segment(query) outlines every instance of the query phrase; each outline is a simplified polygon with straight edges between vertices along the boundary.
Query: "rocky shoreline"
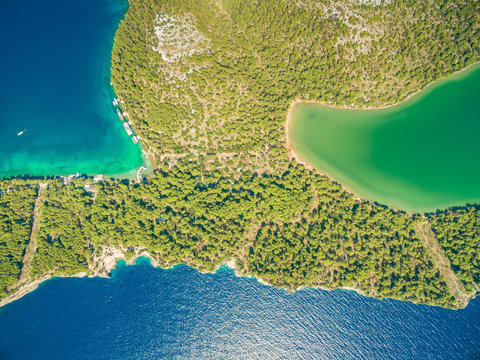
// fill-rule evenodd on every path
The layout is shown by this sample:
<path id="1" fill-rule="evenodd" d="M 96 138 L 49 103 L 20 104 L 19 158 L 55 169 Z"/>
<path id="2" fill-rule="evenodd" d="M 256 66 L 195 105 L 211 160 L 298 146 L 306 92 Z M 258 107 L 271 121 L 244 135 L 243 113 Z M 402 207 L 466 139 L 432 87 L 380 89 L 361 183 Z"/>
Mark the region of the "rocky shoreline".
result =
<path id="1" fill-rule="evenodd" d="M 95 264 L 98 264 L 97 268 L 89 273 L 83 272 L 67 276 L 57 275 L 50 273 L 26 283 L 22 284 L 15 293 L 0 301 L 0 308 L 16 300 L 37 289 L 42 283 L 55 277 L 77 277 L 82 278 L 86 277 L 91 278 L 96 277 L 111 278 L 111 271 L 117 267 L 118 261 L 123 260 L 129 265 L 135 265 L 138 258 L 144 257 L 150 259 L 152 267 L 161 268 L 160 263 L 149 253 L 144 249 L 136 250 L 133 256 L 127 260 L 126 254 L 129 250 L 119 247 L 112 246 L 102 249 L 102 255 L 95 257 Z M 326 291 L 341 290 L 353 291 L 362 296 L 373 298 L 382 299 L 367 293 L 354 287 L 327 288 L 320 286 L 302 286 L 294 290 L 280 286 L 276 286 L 257 276 L 244 273 L 238 269 L 236 257 L 229 260 L 217 265 L 213 271 L 203 271 L 196 269 L 201 273 L 216 273 L 221 266 L 226 266 L 234 271 L 235 276 L 240 277 L 245 277 L 254 279 L 264 286 L 278 287 L 291 293 L 309 288 L 312 289 L 317 289 Z M 466 302 L 456 308 L 448 308 L 453 310 L 457 310 L 465 308 L 471 299 L 475 298 L 475 294 L 471 294 Z M 410 300 L 392 298 L 390 299 L 401 301 L 408 301 L 415 304 L 420 305 L 438 306 L 439 305 L 426 304 Z M 170 269 L 181 263 L 170 266 L 162 269 Z"/>

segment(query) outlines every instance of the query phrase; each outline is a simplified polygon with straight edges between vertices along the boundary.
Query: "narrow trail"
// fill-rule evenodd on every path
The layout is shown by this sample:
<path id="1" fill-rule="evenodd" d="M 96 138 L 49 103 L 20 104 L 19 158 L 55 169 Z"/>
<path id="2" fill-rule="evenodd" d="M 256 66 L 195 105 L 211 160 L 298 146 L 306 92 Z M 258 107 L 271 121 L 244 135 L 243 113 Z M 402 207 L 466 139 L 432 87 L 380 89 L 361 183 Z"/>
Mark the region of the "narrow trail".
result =
<path id="1" fill-rule="evenodd" d="M 249 227 L 245 235 L 245 243 L 240 250 L 238 254 L 239 262 L 236 263 L 238 269 L 242 272 L 247 272 L 248 266 L 248 258 L 250 246 L 253 246 L 260 226 L 256 223 L 256 219 L 252 219 Z"/>
<path id="2" fill-rule="evenodd" d="M 452 294 L 456 299 L 461 307 L 465 307 L 472 296 L 465 288 L 461 281 L 452 269 L 450 262 L 432 230 L 429 222 L 424 222 L 415 226 L 415 230 L 417 234 L 426 248 L 433 261 L 438 268 L 440 273 L 443 277 Z"/>
<path id="3" fill-rule="evenodd" d="M 44 200 L 42 192 L 46 188 L 47 184 L 39 184 L 39 188 L 37 198 L 35 202 L 33 214 L 33 223 L 30 235 L 30 239 L 25 251 L 25 254 L 22 261 L 22 267 L 20 276 L 19 281 L 16 286 L 20 285 L 27 280 L 29 274 L 31 269 L 31 263 L 33 259 L 33 256 L 37 249 L 36 244 L 36 239 L 39 228 L 41 209 L 44 203 Z"/>

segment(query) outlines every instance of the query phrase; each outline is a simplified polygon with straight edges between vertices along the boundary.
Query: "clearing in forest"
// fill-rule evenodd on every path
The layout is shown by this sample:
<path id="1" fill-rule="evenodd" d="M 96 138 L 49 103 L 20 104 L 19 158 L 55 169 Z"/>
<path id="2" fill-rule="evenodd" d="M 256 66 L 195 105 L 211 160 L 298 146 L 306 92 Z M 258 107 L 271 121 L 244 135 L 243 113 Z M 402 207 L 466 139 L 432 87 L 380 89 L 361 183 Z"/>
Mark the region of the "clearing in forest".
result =
<path id="1" fill-rule="evenodd" d="M 443 277 L 452 294 L 457 300 L 460 306 L 466 306 L 469 300 L 472 296 L 465 288 L 461 281 L 452 269 L 450 262 L 432 230 L 429 222 L 423 222 L 415 226 L 415 230 L 424 245 L 429 253 L 432 259 L 438 268 L 440 273 Z"/>

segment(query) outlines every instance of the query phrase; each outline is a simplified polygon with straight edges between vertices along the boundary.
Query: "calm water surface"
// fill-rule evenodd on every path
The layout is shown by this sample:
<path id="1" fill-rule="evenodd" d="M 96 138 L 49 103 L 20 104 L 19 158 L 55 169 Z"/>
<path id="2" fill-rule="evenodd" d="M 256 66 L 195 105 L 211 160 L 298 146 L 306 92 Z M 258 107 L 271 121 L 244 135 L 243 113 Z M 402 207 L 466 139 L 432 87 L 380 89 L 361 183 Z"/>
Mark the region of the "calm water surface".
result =
<path id="1" fill-rule="evenodd" d="M 480 353 L 480 301 L 474 299 L 466 309 L 457 311 L 391 300 L 379 300 L 363 297 L 353 292 L 340 290 L 330 291 L 307 289 L 294 293 L 263 285 L 252 279 L 235 277 L 232 270 L 223 267 L 215 274 L 201 274 L 185 265 L 166 270 L 151 267 L 148 261 L 142 259 L 135 267 L 121 264 L 111 279 L 59 278 L 45 282 L 40 288 L 19 300 L 0 309 L 0 358 L 7 359 L 338 359 L 455 360 L 479 359 Z"/>
<path id="2" fill-rule="evenodd" d="M 401 209 L 416 212 L 434 211 L 439 208 L 480 202 L 480 66 L 448 78 L 425 90 L 402 105 L 383 110 L 363 111 L 332 109 L 310 104 L 299 105 L 294 110 L 290 128 L 292 146 L 299 155 L 319 169 L 363 197 Z"/>
<path id="3" fill-rule="evenodd" d="M 114 35 L 120 21 L 129 6 L 127 0 L 0 0 L 0 41 L 2 45 L 0 60 L 0 177 L 20 174 L 41 175 L 66 174 L 79 171 L 86 174 L 105 173 L 111 175 L 124 174 L 137 169 L 143 162 L 140 147 L 133 144 L 126 134 L 112 106 L 113 91 L 110 86 L 110 59 Z M 21 137 L 16 134 L 25 129 L 25 133 Z"/>

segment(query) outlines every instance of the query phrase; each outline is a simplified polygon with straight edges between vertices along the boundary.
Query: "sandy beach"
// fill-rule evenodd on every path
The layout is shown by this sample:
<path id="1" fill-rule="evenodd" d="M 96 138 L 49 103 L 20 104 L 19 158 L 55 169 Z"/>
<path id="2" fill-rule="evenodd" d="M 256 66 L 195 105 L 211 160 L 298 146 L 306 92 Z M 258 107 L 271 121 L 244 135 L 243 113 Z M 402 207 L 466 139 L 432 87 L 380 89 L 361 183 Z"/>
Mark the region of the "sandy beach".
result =
<path id="1" fill-rule="evenodd" d="M 295 159 L 298 163 L 303 165 L 307 170 L 314 171 L 318 174 L 341 186 L 343 190 L 353 195 L 356 201 L 362 201 L 365 200 L 353 191 L 344 185 L 338 182 L 334 179 L 328 174 L 321 169 L 315 167 L 309 163 L 303 158 L 294 150 L 290 140 L 290 129 L 292 118 L 292 114 L 295 107 L 300 104 L 314 104 L 324 106 L 326 106 L 320 102 L 310 101 L 304 101 L 300 99 L 295 99 L 291 104 L 289 110 L 287 114 L 287 118 L 285 123 L 286 141 L 286 147 L 288 156 L 290 160 Z"/>

